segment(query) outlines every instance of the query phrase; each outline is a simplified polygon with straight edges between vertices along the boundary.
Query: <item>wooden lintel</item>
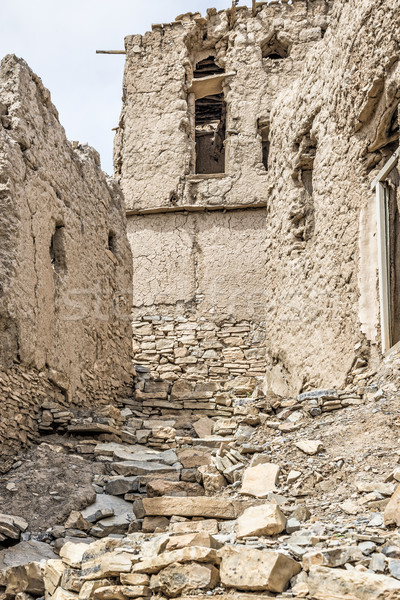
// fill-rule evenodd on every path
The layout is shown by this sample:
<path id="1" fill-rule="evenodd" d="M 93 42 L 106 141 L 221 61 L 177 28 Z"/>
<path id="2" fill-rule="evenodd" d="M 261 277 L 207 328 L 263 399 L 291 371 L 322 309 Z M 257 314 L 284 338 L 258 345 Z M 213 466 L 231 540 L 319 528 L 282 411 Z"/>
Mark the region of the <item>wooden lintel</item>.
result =
<path id="1" fill-rule="evenodd" d="M 96 50 L 96 54 L 100 54 L 119 55 L 125 55 L 127 51 L 123 50 Z"/>
<path id="2" fill-rule="evenodd" d="M 178 213 L 204 213 L 220 211 L 224 212 L 245 210 L 252 209 L 265 209 L 267 206 L 267 202 L 258 202 L 260 203 L 246 204 L 218 205 L 208 205 L 204 206 L 191 205 L 171 206 L 167 206 L 144 209 L 130 209 L 126 211 L 126 216 L 142 216 L 155 214 Z"/>

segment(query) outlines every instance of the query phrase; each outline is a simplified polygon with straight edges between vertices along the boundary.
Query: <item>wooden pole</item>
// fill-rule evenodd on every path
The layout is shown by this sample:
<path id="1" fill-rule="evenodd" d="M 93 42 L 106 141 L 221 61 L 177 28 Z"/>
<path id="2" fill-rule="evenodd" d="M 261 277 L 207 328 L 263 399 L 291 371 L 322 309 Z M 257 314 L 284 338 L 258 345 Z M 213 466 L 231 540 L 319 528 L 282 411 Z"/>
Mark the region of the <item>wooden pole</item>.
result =
<path id="1" fill-rule="evenodd" d="M 124 50 L 96 50 L 96 54 L 101 54 L 118 55 L 122 55 L 126 54 L 126 51 Z"/>
<path id="2" fill-rule="evenodd" d="M 253 17 L 256 16 L 256 6 L 257 0 L 252 0 L 252 11 Z"/>
<path id="3" fill-rule="evenodd" d="M 232 6 L 230 16 L 230 21 L 229 25 L 231 30 L 233 28 L 236 21 L 236 8 L 239 0 L 232 0 Z"/>

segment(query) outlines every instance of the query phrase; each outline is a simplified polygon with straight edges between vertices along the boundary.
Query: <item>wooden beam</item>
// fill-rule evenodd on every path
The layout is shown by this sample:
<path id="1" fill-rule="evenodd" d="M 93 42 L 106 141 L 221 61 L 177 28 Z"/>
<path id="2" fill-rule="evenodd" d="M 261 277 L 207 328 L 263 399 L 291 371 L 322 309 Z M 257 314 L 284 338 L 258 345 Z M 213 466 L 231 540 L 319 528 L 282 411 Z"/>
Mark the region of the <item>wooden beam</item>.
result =
<path id="1" fill-rule="evenodd" d="M 96 54 L 100 54 L 117 55 L 125 55 L 127 51 L 123 50 L 96 50 Z"/>
<path id="2" fill-rule="evenodd" d="M 238 4 L 239 0 L 232 0 L 232 7 L 230 11 L 229 24 L 229 28 L 232 29 L 233 29 L 234 26 L 236 21 L 236 8 Z"/>
<path id="3" fill-rule="evenodd" d="M 253 17 L 256 16 L 257 2 L 256 0 L 252 0 L 252 11 Z"/>
<path id="4" fill-rule="evenodd" d="M 167 206 L 144 209 L 129 209 L 125 212 L 127 216 L 140 216 L 170 213 L 205 213 L 219 211 L 225 212 L 247 210 L 264 209 L 268 206 L 266 202 L 257 202 L 259 203 L 246 204 L 224 205 L 213 205 L 203 206 L 195 205 Z"/>

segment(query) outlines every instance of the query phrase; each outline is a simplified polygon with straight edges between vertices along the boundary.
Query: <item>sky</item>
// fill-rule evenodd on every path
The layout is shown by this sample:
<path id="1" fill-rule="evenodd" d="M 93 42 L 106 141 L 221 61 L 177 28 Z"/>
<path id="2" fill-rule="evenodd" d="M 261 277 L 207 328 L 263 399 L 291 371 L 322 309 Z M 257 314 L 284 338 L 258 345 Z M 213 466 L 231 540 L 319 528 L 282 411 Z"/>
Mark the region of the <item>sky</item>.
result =
<path id="1" fill-rule="evenodd" d="M 206 9 L 213 6 L 219 9 L 229 8 L 232 4 L 230 0 L 0 0 L 1 9 L 0 28 L 0 58 L 11 53 L 24 58 L 50 91 L 68 138 L 83 143 L 88 143 L 99 151 L 103 170 L 112 175 L 112 149 L 114 133 L 112 129 L 118 125 L 121 105 L 122 81 L 125 55 L 96 55 L 95 50 L 124 50 L 124 36 L 136 33 L 144 33 L 151 29 L 151 24 L 173 21 L 177 15 L 190 11 L 205 14 Z M 251 0 L 239 3 L 251 5 Z"/>

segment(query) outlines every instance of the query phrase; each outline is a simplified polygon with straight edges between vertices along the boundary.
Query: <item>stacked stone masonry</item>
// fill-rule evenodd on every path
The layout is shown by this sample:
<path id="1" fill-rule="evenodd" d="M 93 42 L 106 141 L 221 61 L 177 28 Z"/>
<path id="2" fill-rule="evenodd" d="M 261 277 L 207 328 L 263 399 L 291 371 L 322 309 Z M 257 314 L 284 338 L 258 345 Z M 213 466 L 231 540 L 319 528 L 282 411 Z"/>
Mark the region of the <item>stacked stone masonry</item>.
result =
<path id="1" fill-rule="evenodd" d="M 133 322 L 134 348 L 134 360 L 141 365 L 149 368 L 153 376 L 173 381 L 181 377 L 194 380 L 212 379 L 217 380 L 229 379 L 244 375 L 263 378 L 265 373 L 265 329 L 263 323 L 257 324 L 246 321 L 239 322 L 227 321 L 217 324 L 204 318 L 199 320 L 182 317 L 174 320 L 170 317 L 156 316 L 148 316 Z"/>

